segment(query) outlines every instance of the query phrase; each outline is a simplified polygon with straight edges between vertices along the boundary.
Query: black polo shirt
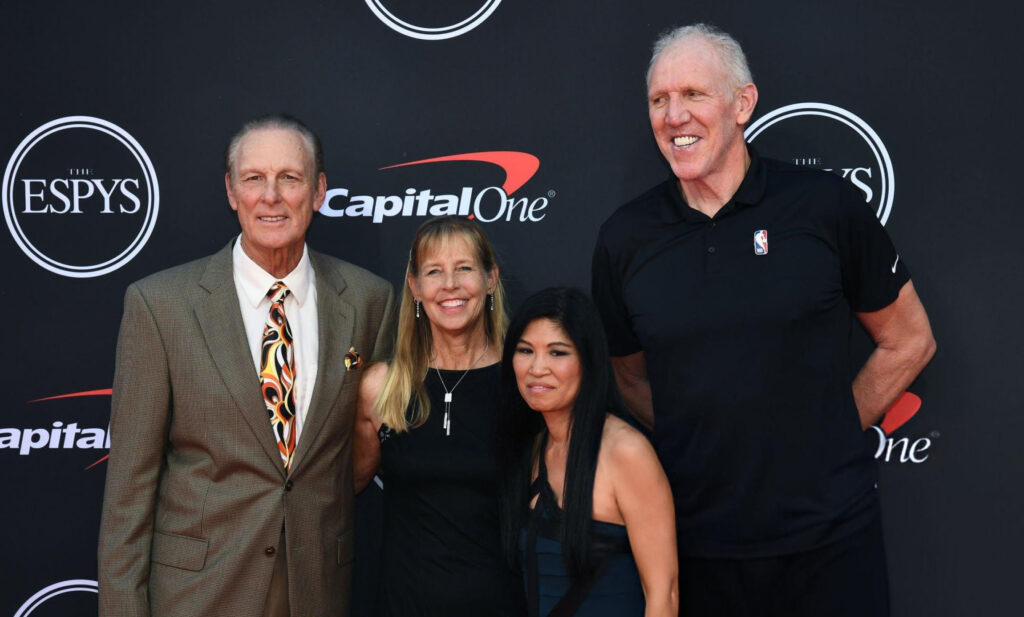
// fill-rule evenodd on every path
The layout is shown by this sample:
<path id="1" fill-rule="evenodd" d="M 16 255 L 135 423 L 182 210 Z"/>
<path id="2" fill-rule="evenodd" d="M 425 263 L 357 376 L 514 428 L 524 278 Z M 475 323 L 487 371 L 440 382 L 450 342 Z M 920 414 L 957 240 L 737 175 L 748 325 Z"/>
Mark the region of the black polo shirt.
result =
<path id="1" fill-rule="evenodd" d="M 851 389 L 850 338 L 856 312 L 876 311 L 891 304 L 910 277 L 882 226 L 856 189 L 834 174 L 759 157 L 750 148 L 751 165 L 735 196 L 712 218 L 686 205 L 674 176 L 616 211 L 601 227 L 593 262 L 593 295 L 604 320 L 612 355 L 623 356 L 643 350 L 652 389 L 655 421 L 653 442 L 673 488 L 681 556 L 742 558 L 785 554 L 819 547 L 864 527 L 875 514 L 877 469 L 861 429 Z"/>

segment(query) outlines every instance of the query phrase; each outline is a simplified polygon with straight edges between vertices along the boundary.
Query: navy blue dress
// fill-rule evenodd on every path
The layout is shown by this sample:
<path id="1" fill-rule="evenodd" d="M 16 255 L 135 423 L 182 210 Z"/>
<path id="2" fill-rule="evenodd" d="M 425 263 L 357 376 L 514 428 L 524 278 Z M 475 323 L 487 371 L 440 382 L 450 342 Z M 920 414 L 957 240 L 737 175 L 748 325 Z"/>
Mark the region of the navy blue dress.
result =
<path id="1" fill-rule="evenodd" d="M 645 610 L 645 600 L 637 567 L 632 555 L 625 526 L 601 521 L 592 521 L 590 561 L 595 570 L 592 579 L 574 586 L 564 566 L 559 538 L 559 529 L 563 513 L 560 509 L 548 482 L 542 446 L 537 478 L 531 486 L 531 498 L 539 494 L 536 506 L 531 510 L 527 528 L 521 535 L 520 549 L 524 571 L 529 617 L 642 617 Z"/>

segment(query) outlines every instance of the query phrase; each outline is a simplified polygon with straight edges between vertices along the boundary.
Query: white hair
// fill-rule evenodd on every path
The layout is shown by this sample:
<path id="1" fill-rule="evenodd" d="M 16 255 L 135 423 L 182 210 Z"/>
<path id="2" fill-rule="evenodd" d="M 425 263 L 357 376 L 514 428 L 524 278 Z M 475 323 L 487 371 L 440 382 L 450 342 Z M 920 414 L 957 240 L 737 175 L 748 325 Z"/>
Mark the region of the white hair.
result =
<path id="1" fill-rule="evenodd" d="M 737 88 L 753 82 L 745 55 L 740 45 L 733 37 L 716 27 L 703 23 L 697 23 L 691 25 L 683 26 L 664 32 L 653 44 L 651 57 L 646 76 L 646 82 L 649 89 L 653 69 L 657 61 L 666 50 L 693 39 L 703 40 L 714 48 L 730 82 L 730 86 Z"/>

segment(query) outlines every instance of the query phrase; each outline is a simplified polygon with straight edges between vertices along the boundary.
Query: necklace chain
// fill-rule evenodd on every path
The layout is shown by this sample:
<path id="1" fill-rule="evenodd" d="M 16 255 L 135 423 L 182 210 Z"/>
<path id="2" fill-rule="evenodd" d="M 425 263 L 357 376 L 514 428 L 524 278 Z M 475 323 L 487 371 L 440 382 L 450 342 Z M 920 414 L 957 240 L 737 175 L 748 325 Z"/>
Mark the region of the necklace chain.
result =
<path id="1" fill-rule="evenodd" d="M 485 346 L 482 352 L 466 370 L 462 374 L 450 390 L 447 388 L 436 362 L 434 368 L 440 382 L 445 392 L 444 401 L 445 413 L 444 411 L 443 428 L 446 436 L 450 436 L 451 423 L 450 420 L 450 409 L 453 397 L 452 394 L 466 376 L 484 356 L 488 350 L 489 346 L 489 340 L 485 342 Z"/>

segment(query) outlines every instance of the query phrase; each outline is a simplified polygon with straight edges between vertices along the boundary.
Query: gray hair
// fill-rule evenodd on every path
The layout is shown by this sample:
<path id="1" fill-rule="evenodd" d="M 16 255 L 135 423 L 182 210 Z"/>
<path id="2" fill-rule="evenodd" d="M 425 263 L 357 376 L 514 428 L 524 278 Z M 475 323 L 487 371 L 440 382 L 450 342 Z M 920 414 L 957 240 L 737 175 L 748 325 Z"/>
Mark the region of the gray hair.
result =
<path id="1" fill-rule="evenodd" d="M 282 113 L 276 113 L 258 117 L 247 122 L 238 130 L 230 140 L 225 150 L 224 161 L 226 173 L 234 179 L 235 164 L 242 139 L 251 132 L 258 130 L 273 129 L 290 130 L 298 133 L 304 142 L 309 159 L 314 164 L 314 175 L 310 180 L 315 183 L 320 174 L 324 172 L 324 159 L 322 146 L 319 137 L 304 123 L 296 117 Z"/>
<path id="2" fill-rule="evenodd" d="M 714 26 L 703 23 L 690 24 L 667 31 L 660 35 L 653 45 L 651 58 L 646 75 L 646 82 L 649 89 L 653 69 L 657 61 L 666 50 L 693 39 L 702 39 L 714 48 L 733 88 L 738 88 L 753 81 L 745 55 L 739 43 L 730 35 Z"/>

